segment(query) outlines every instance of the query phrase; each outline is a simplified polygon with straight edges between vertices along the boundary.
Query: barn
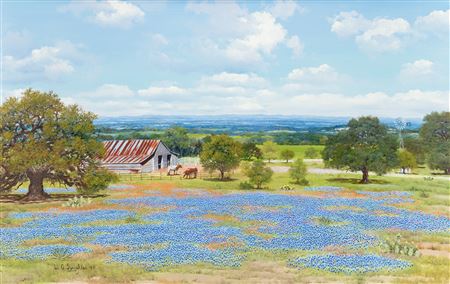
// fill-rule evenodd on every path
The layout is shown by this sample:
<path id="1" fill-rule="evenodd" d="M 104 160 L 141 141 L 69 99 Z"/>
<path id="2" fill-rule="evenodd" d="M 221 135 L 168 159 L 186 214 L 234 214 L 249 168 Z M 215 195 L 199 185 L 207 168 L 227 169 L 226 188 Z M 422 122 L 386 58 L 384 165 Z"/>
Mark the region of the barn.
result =
<path id="1" fill-rule="evenodd" d="M 122 173 L 146 173 L 156 171 L 178 163 L 178 156 L 168 148 L 161 140 L 135 139 L 132 140 L 113 140 L 104 142 L 105 154 L 101 162 L 102 166 L 112 171 Z"/>

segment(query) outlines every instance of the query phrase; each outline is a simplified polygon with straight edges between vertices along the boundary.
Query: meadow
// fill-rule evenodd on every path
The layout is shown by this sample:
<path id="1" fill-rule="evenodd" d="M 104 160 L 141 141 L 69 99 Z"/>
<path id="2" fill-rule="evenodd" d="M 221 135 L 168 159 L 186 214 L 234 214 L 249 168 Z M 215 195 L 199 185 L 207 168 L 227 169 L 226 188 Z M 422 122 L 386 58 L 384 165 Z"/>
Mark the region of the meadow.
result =
<path id="1" fill-rule="evenodd" d="M 449 217 L 448 178 L 425 179 L 420 177 L 372 177 L 372 183 L 367 185 L 357 184 L 358 174 L 309 174 L 310 186 L 293 185 L 286 173 L 277 173 L 264 190 L 237 190 L 239 182 L 245 178 L 236 170 L 229 181 L 221 182 L 213 178 L 186 180 L 176 178 L 156 180 L 124 179 L 103 192 L 104 197 L 94 198 L 90 203 L 80 207 L 63 206 L 61 201 L 33 204 L 3 204 L 1 209 L 2 279 L 3 283 L 18 283 L 55 282 L 73 280 L 95 283 L 127 282 L 149 280 L 173 282 L 244 283 L 276 282 L 297 283 L 301 282 L 408 283 L 426 282 L 433 283 L 448 283 L 450 221 Z M 50 190 L 54 194 L 77 194 L 72 190 L 54 188 Z M 289 183 L 294 189 L 286 191 L 279 188 Z"/>

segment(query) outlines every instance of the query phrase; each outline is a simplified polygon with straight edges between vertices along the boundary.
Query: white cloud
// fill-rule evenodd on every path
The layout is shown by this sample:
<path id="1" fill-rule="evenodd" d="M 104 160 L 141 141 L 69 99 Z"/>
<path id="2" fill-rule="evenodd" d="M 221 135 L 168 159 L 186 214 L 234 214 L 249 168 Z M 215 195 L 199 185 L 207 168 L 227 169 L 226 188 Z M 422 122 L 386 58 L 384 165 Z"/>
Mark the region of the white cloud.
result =
<path id="1" fill-rule="evenodd" d="M 282 91 L 288 94 L 295 94 L 309 92 L 333 92 L 340 91 L 351 82 L 350 76 L 337 72 L 334 68 L 327 64 L 322 64 L 315 67 L 305 67 L 293 69 L 287 76 L 288 82 L 282 86 Z"/>
<path id="2" fill-rule="evenodd" d="M 222 72 L 222 73 L 211 75 L 213 76 L 203 77 L 201 80 L 202 83 L 216 84 L 227 85 L 262 85 L 266 83 L 266 81 L 264 78 L 260 77 L 253 73 L 248 74 L 246 73 L 234 73 Z"/>
<path id="3" fill-rule="evenodd" d="M 99 1 L 93 0 L 95 1 L 73 1 L 60 9 L 65 12 L 70 12 L 77 15 L 86 16 L 88 20 L 102 26 L 106 26 L 123 28 L 127 28 L 143 20 L 145 14 L 137 5 L 127 2 L 115 0 Z"/>
<path id="4" fill-rule="evenodd" d="M 436 34 L 442 34 L 448 36 L 450 23 L 450 10 L 445 11 L 441 10 L 436 10 L 431 12 L 425 16 L 421 16 L 416 19 L 415 24 L 416 28 L 421 31 L 430 32 Z"/>
<path id="5" fill-rule="evenodd" d="M 271 6 L 270 6 L 268 10 L 274 17 L 279 18 L 285 20 L 294 15 L 296 11 L 301 12 L 303 12 L 304 9 L 300 6 L 294 1 L 290 0 L 278 0 Z"/>
<path id="6" fill-rule="evenodd" d="M 61 41 L 51 46 L 44 46 L 40 48 L 33 49 L 29 55 L 19 58 L 9 55 L 5 55 L 3 59 L 5 74 L 5 79 L 8 81 L 28 81 L 49 79 L 50 80 L 58 80 L 76 71 L 73 62 L 74 61 L 79 61 L 83 56 L 80 50 L 81 46 L 72 43 L 68 41 Z"/>
<path id="7" fill-rule="evenodd" d="M 172 98 L 183 98 L 186 93 L 187 95 L 187 90 L 183 88 L 181 88 L 177 86 L 165 86 L 161 87 L 157 86 L 151 86 L 150 88 L 138 90 L 138 95 L 145 97 L 162 100 Z"/>
<path id="8" fill-rule="evenodd" d="M 232 39 L 225 52 L 228 58 L 236 62 L 259 61 L 261 60 L 262 55 L 267 54 L 266 55 L 270 54 L 275 47 L 284 40 L 287 33 L 281 24 L 277 23 L 275 18 L 270 13 L 264 12 L 254 12 L 247 17 L 242 19 L 247 24 L 250 29 L 249 33 L 243 37 Z"/>
<path id="9" fill-rule="evenodd" d="M 432 61 L 423 59 L 421 59 L 413 62 L 404 64 L 401 69 L 400 74 L 401 78 L 406 79 L 415 79 L 427 76 L 433 73 L 433 65 L 434 65 Z"/>
<path id="10" fill-rule="evenodd" d="M 277 17 L 281 18 L 286 16 L 298 9 L 297 4 L 290 1 L 283 1 L 264 11 L 249 12 L 234 2 L 230 1 L 221 1 L 213 3 L 205 2 L 189 2 L 186 7 L 187 10 L 198 14 L 206 14 L 207 23 L 196 28 L 194 32 L 201 33 L 202 38 L 206 37 L 210 39 L 201 41 L 205 46 L 198 49 L 202 53 L 202 58 L 209 57 L 212 59 L 207 62 L 217 63 L 219 61 L 227 66 L 238 66 L 241 68 L 251 69 L 248 67 L 261 67 L 260 63 L 264 63 L 265 59 L 270 58 L 277 46 L 281 44 L 285 44 L 293 50 L 294 54 L 300 54 L 302 50 L 303 46 L 297 36 L 287 37 L 288 33 L 281 23 L 277 21 Z M 280 7 L 286 7 L 285 14 L 281 15 Z M 211 35 L 218 39 L 213 41 Z M 276 14 L 272 8 L 276 7 Z"/>
<path id="11" fill-rule="evenodd" d="M 360 33 L 367 29 L 370 25 L 370 21 L 368 20 L 362 15 L 355 11 L 351 11 L 349 12 L 342 12 L 338 14 L 335 18 L 331 20 L 331 31 L 335 33 L 340 36 L 345 37 L 352 36 Z"/>
<path id="12" fill-rule="evenodd" d="M 292 51 L 294 56 L 294 57 L 298 57 L 302 54 L 304 47 L 303 43 L 300 40 L 298 36 L 295 35 L 291 37 L 286 41 L 286 46 L 293 50 Z"/>
<path id="13" fill-rule="evenodd" d="M 402 18 L 398 18 L 392 19 L 379 17 L 371 20 L 366 18 L 361 14 L 356 11 L 342 12 L 330 20 L 331 26 L 331 31 L 342 37 L 354 37 L 355 41 L 359 47 L 368 51 L 382 52 L 399 50 L 406 45 L 409 39 L 420 39 L 420 35 L 432 34 L 448 36 L 450 23 L 449 25 L 450 10 L 445 11 L 439 10 L 430 12 L 427 16 L 418 16 L 413 26 L 406 20 Z"/>
<path id="14" fill-rule="evenodd" d="M 402 18 L 391 19 L 385 18 L 376 18 L 372 20 L 368 20 L 362 15 L 355 11 L 349 12 L 342 12 L 333 19 L 331 21 L 331 31 L 342 37 L 347 37 L 354 36 L 356 42 L 360 48 L 370 51 L 382 52 L 398 50 L 402 47 L 404 39 L 412 33 L 410 23 Z"/>

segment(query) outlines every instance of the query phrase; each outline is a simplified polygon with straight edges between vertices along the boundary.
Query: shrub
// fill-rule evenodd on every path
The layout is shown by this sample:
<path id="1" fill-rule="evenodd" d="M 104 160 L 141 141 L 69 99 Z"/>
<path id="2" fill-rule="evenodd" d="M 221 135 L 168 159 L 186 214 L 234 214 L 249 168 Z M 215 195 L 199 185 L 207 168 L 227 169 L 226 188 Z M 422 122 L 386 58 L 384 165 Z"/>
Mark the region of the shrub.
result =
<path id="1" fill-rule="evenodd" d="M 252 162 L 250 166 L 246 171 L 245 173 L 249 179 L 250 183 L 255 185 L 257 189 L 261 189 L 262 185 L 262 184 L 267 183 L 271 180 L 273 173 L 272 169 L 270 167 L 266 167 L 265 163 L 261 160 L 257 160 L 253 162 Z"/>
<path id="2" fill-rule="evenodd" d="M 253 185 L 246 181 L 244 182 L 240 182 L 239 187 L 240 189 L 244 190 L 248 190 L 253 189 Z"/>
<path id="3" fill-rule="evenodd" d="M 290 177 L 295 180 L 296 184 L 307 185 L 308 183 L 307 179 L 306 181 L 307 168 L 302 159 L 300 158 L 295 161 L 291 166 L 289 170 Z"/>
<path id="4" fill-rule="evenodd" d="M 310 147 L 305 150 L 305 157 L 307 158 L 314 159 L 312 158 L 317 158 L 319 156 L 319 152 L 314 148 L 312 147 Z"/>

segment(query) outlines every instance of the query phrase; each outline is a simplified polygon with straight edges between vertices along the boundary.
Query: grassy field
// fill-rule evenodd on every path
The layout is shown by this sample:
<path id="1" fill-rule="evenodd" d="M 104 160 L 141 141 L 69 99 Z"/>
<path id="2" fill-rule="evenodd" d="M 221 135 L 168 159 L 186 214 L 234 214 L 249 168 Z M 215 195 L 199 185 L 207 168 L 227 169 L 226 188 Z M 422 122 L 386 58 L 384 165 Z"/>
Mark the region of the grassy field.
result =
<path id="1" fill-rule="evenodd" d="M 330 282 L 349 283 L 448 283 L 449 279 L 450 234 L 448 230 L 440 233 L 399 230 L 375 230 L 367 233 L 382 239 L 390 239 L 401 233 L 404 242 L 412 243 L 420 248 L 421 255 L 414 257 L 396 254 L 382 253 L 376 245 L 366 249 L 336 248 L 326 248 L 327 252 L 349 253 L 374 253 L 411 262 L 411 267 L 403 270 L 360 273 L 337 273 L 311 268 L 294 268 L 285 264 L 291 258 L 326 253 L 322 250 L 276 250 L 252 249 L 239 252 L 246 259 L 237 267 L 218 266 L 202 262 L 194 264 L 173 265 L 154 270 L 149 270 L 137 265 L 130 265 L 111 261 L 111 253 L 127 250 L 121 246 L 105 247 L 90 243 L 89 239 L 80 241 L 92 251 L 73 255 L 55 254 L 41 260 L 25 260 L 2 256 L 1 283 L 40 283 L 74 281 L 85 281 L 91 283 L 109 283 L 141 281 L 152 281 L 168 283 L 262 283 L 326 283 Z M 112 200 L 119 200 L 171 196 L 178 199 L 193 197 L 205 190 L 211 194 L 219 196 L 230 194 L 248 194 L 257 191 L 251 190 L 238 190 L 238 184 L 246 179 L 236 170 L 228 181 L 219 181 L 213 178 L 185 180 L 164 177 L 160 180 L 146 180 L 123 178 L 119 183 L 134 186 L 118 190 L 104 190 L 105 197 L 93 199 L 91 204 L 78 208 L 65 208 L 60 201 L 35 204 L 2 204 L 0 211 L 1 228 L 19 228 L 26 225 L 27 219 L 15 218 L 10 214 L 24 212 L 70 212 L 74 214 L 96 210 L 125 210 L 136 213 L 136 216 L 117 220 L 96 220 L 80 224 L 84 226 L 114 226 L 111 227 L 153 225 L 144 217 L 161 211 L 160 207 L 148 206 L 132 206 L 109 203 Z M 449 180 L 441 179 L 426 180 L 419 177 L 384 177 L 372 176 L 372 184 L 358 185 L 359 174 L 310 174 L 307 178 L 312 186 L 336 186 L 345 189 L 337 198 L 363 198 L 356 192 L 408 192 L 413 201 L 389 206 L 405 209 L 409 212 L 419 211 L 434 216 L 444 216 L 449 219 Z M 331 197 L 306 190 L 304 186 L 294 185 L 286 173 L 275 173 L 272 180 L 261 193 L 269 193 L 278 196 L 292 195 L 326 201 Z M 273 237 L 258 231 L 259 222 L 253 221 L 244 221 L 228 215 L 210 215 L 219 222 L 215 225 L 235 228 L 266 238 Z M 67 244 L 74 242 L 71 238 L 31 238 L 20 245 L 26 247 L 40 245 Z M 286 184 L 290 185 L 295 189 L 287 192 L 279 189 Z M 175 190 L 180 188 L 189 191 L 180 193 Z"/>

